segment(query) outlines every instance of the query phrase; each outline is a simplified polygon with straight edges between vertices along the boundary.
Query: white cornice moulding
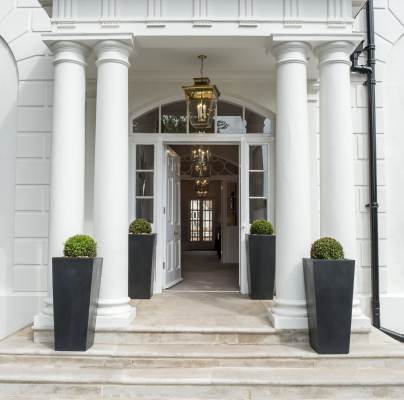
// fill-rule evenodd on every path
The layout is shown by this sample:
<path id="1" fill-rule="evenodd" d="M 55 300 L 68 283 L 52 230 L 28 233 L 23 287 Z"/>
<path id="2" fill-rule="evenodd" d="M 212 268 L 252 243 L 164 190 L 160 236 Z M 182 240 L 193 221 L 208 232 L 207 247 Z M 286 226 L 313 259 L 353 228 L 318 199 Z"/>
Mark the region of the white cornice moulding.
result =
<path id="1" fill-rule="evenodd" d="M 297 34 L 282 33 L 274 34 L 272 37 L 272 42 L 277 43 L 291 41 L 303 41 L 311 43 L 315 43 L 317 45 L 333 41 L 346 41 L 359 44 L 364 38 L 363 34 L 359 33 L 349 33 L 345 34 L 341 33 L 337 34 L 333 32 L 333 33 L 320 34 L 312 33 L 295 33 Z"/>
<path id="2" fill-rule="evenodd" d="M 114 40 L 119 41 L 131 47 L 135 46 L 134 45 L 134 41 L 133 34 L 129 33 L 103 32 L 99 34 L 90 33 L 88 34 L 84 33 L 62 32 L 51 33 L 43 34 L 42 37 L 43 42 L 49 47 L 53 43 L 58 41 L 62 41 L 81 42 L 85 45 L 89 47 L 93 47 L 97 43 L 104 40 Z"/>
<path id="3" fill-rule="evenodd" d="M 352 0 L 352 18 L 355 18 L 357 14 L 362 8 L 366 4 L 366 0 Z M 195 14 L 199 13 L 199 6 L 203 0 L 193 0 L 194 9 L 194 18 L 202 17 Z M 240 8 L 240 14 L 244 13 L 245 8 L 243 3 L 247 4 L 246 5 L 247 12 L 249 12 L 249 5 L 252 0 L 239 0 L 242 5 Z M 44 7 L 54 7 L 54 0 L 38 0 L 40 4 Z M 205 0 L 204 4 L 205 10 L 207 9 L 207 3 Z M 292 0 L 286 0 L 288 3 Z M 155 0 L 148 0 L 151 1 L 157 1 Z M 205 19 L 206 17 L 207 15 L 205 15 Z M 285 17 L 286 15 L 282 16 Z M 239 16 L 242 17 L 242 15 Z"/>
<path id="4" fill-rule="evenodd" d="M 129 18 L 119 17 L 112 19 L 118 23 L 148 23 L 152 21 L 167 23 L 173 23 L 177 22 L 186 23 L 192 23 L 195 21 L 207 21 L 212 24 L 217 23 L 225 23 L 232 22 L 236 23 L 240 21 L 251 20 L 257 23 L 282 23 L 285 21 L 297 21 L 300 23 L 326 23 L 330 20 L 326 16 L 322 18 L 302 17 L 297 18 L 277 16 L 279 17 L 264 17 L 256 16 L 253 18 L 242 18 L 238 16 L 234 16 L 230 17 L 224 17 L 216 18 L 212 17 L 206 18 L 195 18 L 173 17 L 147 18 L 149 17 L 127 17 Z M 98 16 L 94 17 L 75 17 L 73 22 L 79 23 L 98 23 L 103 20 Z M 62 24 L 67 20 L 64 18 L 56 18 L 51 18 L 51 22 L 56 25 Z M 340 20 L 348 25 L 352 24 L 353 20 L 352 18 L 341 18 Z M 72 21 L 71 17 L 68 21 Z"/>

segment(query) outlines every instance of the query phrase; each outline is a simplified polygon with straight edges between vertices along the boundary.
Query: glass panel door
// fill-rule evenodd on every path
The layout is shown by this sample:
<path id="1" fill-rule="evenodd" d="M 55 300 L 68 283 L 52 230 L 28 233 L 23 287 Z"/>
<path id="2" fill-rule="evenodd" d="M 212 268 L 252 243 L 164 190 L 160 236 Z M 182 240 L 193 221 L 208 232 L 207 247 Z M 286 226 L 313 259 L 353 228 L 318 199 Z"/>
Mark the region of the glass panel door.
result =
<path id="1" fill-rule="evenodd" d="M 154 222 L 154 145 L 140 145 L 136 145 L 136 160 L 135 183 L 135 214 L 136 218 L 143 218 L 152 223 Z"/>
<path id="2" fill-rule="evenodd" d="M 269 159 L 268 154 L 268 145 L 264 144 L 257 145 L 249 145 L 249 169 L 248 173 L 249 185 L 249 222 L 251 223 L 255 220 L 264 219 L 268 219 L 268 208 L 267 204 L 268 194 L 268 164 Z"/>
<path id="3" fill-rule="evenodd" d="M 213 242 L 213 200 L 209 199 L 191 199 L 189 206 L 190 214 L 189 218 L 190 226 L 189 233 L 190 231 L 190 236 L 189 240 L 192 242 Z"/>

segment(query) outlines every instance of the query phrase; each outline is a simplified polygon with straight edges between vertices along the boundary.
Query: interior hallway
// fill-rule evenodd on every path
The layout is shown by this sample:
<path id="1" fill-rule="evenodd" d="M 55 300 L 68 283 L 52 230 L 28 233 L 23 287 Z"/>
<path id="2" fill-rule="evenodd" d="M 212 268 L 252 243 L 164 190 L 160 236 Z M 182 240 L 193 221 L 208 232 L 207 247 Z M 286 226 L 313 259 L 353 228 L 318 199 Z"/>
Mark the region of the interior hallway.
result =
<path id="1" fill-rule="evenodd" d="M 205 251 L 186 251 L 182 253 L 182 271 L 183 281 L 171 288 L 170 291 L 234 291 L 239 292 L 239 277 L 238 264 L 224 264 L 220 262 L 215 252 Z"/>

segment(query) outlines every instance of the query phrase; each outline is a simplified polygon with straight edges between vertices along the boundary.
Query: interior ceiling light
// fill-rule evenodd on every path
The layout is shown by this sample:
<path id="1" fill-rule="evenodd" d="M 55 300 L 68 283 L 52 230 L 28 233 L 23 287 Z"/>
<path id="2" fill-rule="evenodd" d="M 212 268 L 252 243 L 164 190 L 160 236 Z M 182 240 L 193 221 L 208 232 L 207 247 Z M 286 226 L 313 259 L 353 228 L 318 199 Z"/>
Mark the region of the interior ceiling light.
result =
<path id="1" fill-rule="evenodd" d="M 207 178 L 211 176 L 211 166 L 210 161 L 211 157 L 211 153 L 209 149 L 202 146 L 194 146 L 191 151 L 191 177 L 195 179 L 203 178 Z"/>
<path id="2" fill-rule="evenodd" d="M 209 185 L 209 181 L 207 179 L 203 178 L 204 179 L 196 179 L 195 182 L 195 190 L 197 194 L 198 197 L 206 197 L 208 194 Z"/>

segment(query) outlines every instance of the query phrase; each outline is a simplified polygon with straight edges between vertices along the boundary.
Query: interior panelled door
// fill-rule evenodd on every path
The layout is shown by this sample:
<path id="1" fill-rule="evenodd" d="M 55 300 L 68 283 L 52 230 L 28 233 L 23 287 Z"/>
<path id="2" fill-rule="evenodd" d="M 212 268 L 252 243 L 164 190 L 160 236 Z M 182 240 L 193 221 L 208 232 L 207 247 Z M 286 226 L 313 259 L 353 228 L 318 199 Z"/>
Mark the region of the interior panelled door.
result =
<path id="1" fill-rule="evenodd" d="M 166 168 L 167 172 L 166 193 L 166 251 L 165 274 L 165 288 L 169 288 L 178 283 L 182 280 L 181 273 L 181 223 L 180 206 L 181 202 L 180 169 L 180 158 L 172 149 L 168 148 L 166 154 Z"/>

